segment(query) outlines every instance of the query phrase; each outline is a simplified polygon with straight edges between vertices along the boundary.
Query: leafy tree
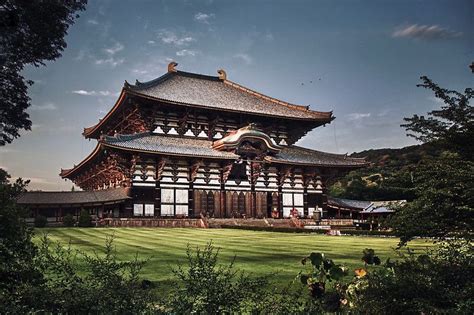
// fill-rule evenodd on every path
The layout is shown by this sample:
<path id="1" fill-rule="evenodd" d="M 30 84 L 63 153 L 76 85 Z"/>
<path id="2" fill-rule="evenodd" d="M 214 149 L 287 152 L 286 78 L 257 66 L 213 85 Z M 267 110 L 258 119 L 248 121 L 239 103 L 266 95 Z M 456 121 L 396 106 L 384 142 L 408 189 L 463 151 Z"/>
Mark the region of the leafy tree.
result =
<path id="1" fill-rule="evenodd" d="M 437 98 L 443 101 L 444 105 L 438 110 L 434 110 L 428 113 L 428 117 L 415 115 L 410 118 L 405 118 L 406 124 L 400 125 L 408 130 L 408 135 L 425 143 L 433 143 L 446 149 L 454 152 L 458 152 L 464 159 L 473 161 L 474 157 L 474 107 L 469 104 L 474 95 L 474 90 L 471 88 L 466 88 L 464 93 L 439 87 L 439 86 L 426 76 L 421 76 L 423 83 L 416 86 L 432 90 Z"/>
<path id="2" fill-rule="evenodd" d="M 23 208 L 19 207 L 16 203 L 16 199 L 21 193 L 25 191 L 26 185 L 30 182 L 18 179 L 11 184 L 9 174 L 0 168 L 0 313 L 25 313 L 28 309 L 28 305 L 35 304 L 36 298 L 40 299 L 42 290 L 43 280 L 42 274 L 35 262 L 37 249 L 31 241 L 32 235 L 32 230 L 28 228 L 24 219 L 26 214 Z"/>
<path id="3" fill-rule="evenodd" d="M 396 235 L 400 236 L 402 245 L 416 236 L 421 236 L 443 238 L 448 236 L 455 237 L 471 237 L 474 230 L 474 163 L 460 159 L 454 154 L 446 153 L 442 158 L 428 162 L 421 166 L 414 176 L 417 198 L 412 202 L 408 203 L 397 210 L 388 221 L 389 225 L 394 228 Z"/>
<path id="4" fill-rule="evenodd" d="M 76 12 L 84 10 L 87 0 L 62 1 L 51 0 L 37 1 L 15 0 L 0 0 L 0 111 L 0 146 L 11 142 L 18 137 L 21 129 L 30 130 L 31 122 L 26 111 L 30 104 L 30 99 L 27 94 L 28 86 L 34 83 L 30 80 L 26 80 L 20 73 L 26 65 L 40 66 L 45 65 L 45 61 L 51 61 L 59 58 L 66 45 L 64 38 L 68 29 L 78 16 Z"/>
<path id="5" fill-rule="evenodd" d="M 407 124 L 401 125 L 406 128 L 410 135 L 421 141 L 429 142 L 441 149 L 448 150 L 435 159 L 430 159 L 421 164 L 413 175 L 416 199 L 397 211 L 389 222 L 401 239 L 401 245 L 416 236 L 429 236 L 441 238 L 448 236 L 472 237 L 474 229 L 474 142 L 474 107 L 470 106 L 469 102 L 474 96 L 473 90 L 468 88 L 462 93 L 441 88 L 426 77 L 421 77 L 423 84 L 418 85 L 434 91 L 436 97 L 441 99 L 444 103 L 440 110 L 435 110 L 429 113 L 427 118 L 415 115 L 411 118 L 406 118 Z"/>

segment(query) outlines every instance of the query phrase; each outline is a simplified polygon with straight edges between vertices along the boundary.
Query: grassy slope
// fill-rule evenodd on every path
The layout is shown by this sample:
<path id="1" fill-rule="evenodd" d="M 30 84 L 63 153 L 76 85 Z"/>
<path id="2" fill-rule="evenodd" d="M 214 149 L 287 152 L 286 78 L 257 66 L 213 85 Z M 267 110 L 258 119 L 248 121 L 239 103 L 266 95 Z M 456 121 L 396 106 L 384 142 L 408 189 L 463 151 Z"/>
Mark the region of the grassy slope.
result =
<path id="1" fill-rule="evenodd" d="M 287 284 L 295 277 L 302 267 L 300 263 L 301 258 L 313 251 L 319 251 L 323 252 L 337 263 L 343 264 L 353 269 L 362 266 L 360 259 L 362 250 L 367 247 L 373 248 L 383 261 L 387 258 L 396 256 L 392 249 L 397 245 L 397 238 L 354 237 L 344 236 L 337 237 L 312 234 L 300 234 L 222 229 L 181 229 L 111 228 L 54 228 L 36 230 L 37 234 L 47 232 L 52 240 L 66 244 L 70 241 L 74 247 L 89 253 L 101 250 L 106 236 L 115 233 L 115 243 L 120 259 L 132 259 L 137 252 L 142 259 L 152 257 L 143 271 L 142 277 L 158 282 L 166 287 L 170 285 L 171 271 L 172 267 L 185 262 L 185 251 L 187 244 L 202 246 L 212 240 L 216 247 L 221 248 L 221 262 L 228 262 L 236 255 L 236 268 L 258 275 L 273 275 L 272 278 L 282 284 Z M 422 241 L 416 241 L 410 245 L 415 249 L 421 249 L 429 245 Z"/>

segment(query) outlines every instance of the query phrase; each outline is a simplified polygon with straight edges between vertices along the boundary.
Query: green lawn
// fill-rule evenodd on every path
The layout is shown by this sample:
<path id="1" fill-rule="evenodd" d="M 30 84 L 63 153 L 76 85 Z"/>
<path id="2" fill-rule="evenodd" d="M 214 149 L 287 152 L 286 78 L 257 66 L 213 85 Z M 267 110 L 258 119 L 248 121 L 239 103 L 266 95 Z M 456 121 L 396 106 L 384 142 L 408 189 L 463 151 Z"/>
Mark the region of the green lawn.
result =
<path id="1" fill-rule="evenodd" d="M 170 284 L 172 267 L 185 262 L 185 251 L 188 244 L 193 247 L 202 246 L 211 241 L 221 249 L 220 256 L 222 262 L 228 262 L 236 255 L 236 268 L 253 274 L 264 275 L 274 275 L 273 279 L 281 283 L 289 283 L 298 273 L 302 267 L 300 263 L 301 258 L 313 251 L 323 252 L 337 263 L 342 264 L 353 269 L 361 267 L 361 253 L 364 248 L 373 248 L 384 262 L 386 258 L 397 256 L 392 249 L 396 247 L 397 239 L 387 238 L 343 236 L 331 236 L 312 234 L 301 234 L 224 229 L 140 228 L 52 228 L 48 229 L 36 229 L 36 235 L 47 232 L 51 239 L 66 244 L 70 241 L 74 247 L 90 253 L 94 250 L 101 251 L 106 235 L 115 234 L 115 243 L 120 259 L 132 259 L 137 252 L 141 258 L 150 258 L 149 262 L 143 270 L 142 277 L 155 281 L 166 287 Z M 424 249 L 429 244 L 420 240 L 410 243 L 411 247 L 416 250 Z"/>

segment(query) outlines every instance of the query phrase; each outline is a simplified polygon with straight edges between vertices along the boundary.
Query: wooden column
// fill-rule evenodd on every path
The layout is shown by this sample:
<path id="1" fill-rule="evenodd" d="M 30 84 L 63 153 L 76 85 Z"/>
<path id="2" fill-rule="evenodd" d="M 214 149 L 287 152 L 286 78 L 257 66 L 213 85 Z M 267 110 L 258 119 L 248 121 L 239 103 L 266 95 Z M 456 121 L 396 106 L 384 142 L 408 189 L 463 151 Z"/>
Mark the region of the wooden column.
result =
<path id="1" fill-rule="evenodd" d="M 304 210 L 303 208 L 304 213 L 304 217 L 308 217 L 308 211 L 309 213 L 308 204 L 308 190 L 306 185 L 304 188 L 303 196 L 303 200 Z"/>
<path id="2" fill-rule="evenodd" d="M 188 195 L 188 216 L 191 217 L 195 217 L 194 202 L 194 193 L 193 182 L 191 181 L 189 182 Z"/>

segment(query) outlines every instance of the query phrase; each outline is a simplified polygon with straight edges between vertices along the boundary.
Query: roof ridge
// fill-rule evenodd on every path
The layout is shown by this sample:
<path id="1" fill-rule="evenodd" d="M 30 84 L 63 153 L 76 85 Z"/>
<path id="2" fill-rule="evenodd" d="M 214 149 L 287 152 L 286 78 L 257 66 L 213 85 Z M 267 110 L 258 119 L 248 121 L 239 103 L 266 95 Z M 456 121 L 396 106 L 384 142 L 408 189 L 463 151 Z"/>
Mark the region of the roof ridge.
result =
<path id="1" fill-rule="evenodd" d="M 328 112 L 319 111 L 315 111 L 309 108 L 311 106 L 307 105 L 308 106 L 296 104 L 291 103 L 272 97 L 269 96 L 246 87 L 230 80 L 225 79 L 227 80 L 223 80 L 223 83 L 227 84 L 233 87 L 250 94 L 264 99 L 275 103 L 281 105 L 286 106 L 293 109 L 297 109 L 303 111 L 309 111 L 314 113 L 323 114 L 330 114 L 327 116 L 331 117 L 332 115 L 332 111 Z"/>
<path id="2" fill-rule="evenodd" d="M 135 139 L 143 137 L 147 135 L 151 135 L 153 133 L 150 131 L 145 131 L 145 132 L 130 134 L 116 134 L 112 136 L 102 136 L 102 139 L 106 141 L 111 142 L 126 141 Z"/>
<path id="3" fill-rule="evenodd" d="M 317 152 L 325 155 L 330 156 L 344 157 L 344 159 L 348 159 L 356 161 L 365 161 L 365 158 L 358 158 L 350 157 L 347 153 L 345 154 L 332 153 L 316 150 L 304 147 L 293 145 L 287 147 L 292 147 L 300 149 L 311 152 Z"/>

